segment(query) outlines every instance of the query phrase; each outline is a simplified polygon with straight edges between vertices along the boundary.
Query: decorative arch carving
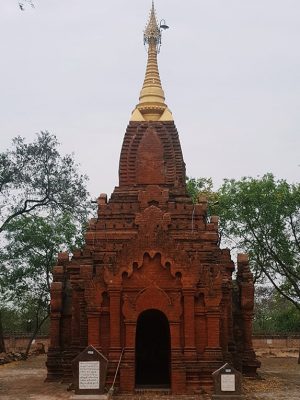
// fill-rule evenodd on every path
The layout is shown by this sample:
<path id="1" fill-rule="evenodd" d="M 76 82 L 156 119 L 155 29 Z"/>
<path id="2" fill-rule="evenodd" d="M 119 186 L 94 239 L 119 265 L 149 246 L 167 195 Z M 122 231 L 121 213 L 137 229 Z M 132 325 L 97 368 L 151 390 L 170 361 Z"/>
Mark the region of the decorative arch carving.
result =
<path id="1" fill-rule="evenodd" d="M 134 301 L 132 300 L 126 295 L 123 296 L 123 304 L 122 311 L 124 316 L 126 320 L 130 320 L 136 322 L 139 315 L 144 311 L 151 309 L 157 309 L 165 314 L 169 321 L 178 321 L 182 313 L 181 298 L 180 294 L 174 294 L 172 298 L 167 295 L 167 293 L 160 288 L 151 286 L 140 292 Z"/>
<path id="2" fill-rule="evenodd" d="M 85 289 L 84 294 L 85 300 L 89 306 L 89 308 L 97 308 L 101 306 L 103 299 L 103 294 L 106 290 L 100 282 L 96 280 L 92 279 L 92 280 L 87 281 L 85 285 Z"/>

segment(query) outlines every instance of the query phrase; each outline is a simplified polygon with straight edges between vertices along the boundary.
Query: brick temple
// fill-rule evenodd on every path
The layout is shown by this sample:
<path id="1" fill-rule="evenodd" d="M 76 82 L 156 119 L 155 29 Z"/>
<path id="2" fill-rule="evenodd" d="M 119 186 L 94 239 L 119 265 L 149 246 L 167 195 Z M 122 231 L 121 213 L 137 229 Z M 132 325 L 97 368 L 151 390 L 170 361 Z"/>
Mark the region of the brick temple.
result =
<path id="1" fill-rule="evenodd" d="M 235 268 L 228 250 L 219 248 L 218 217 L 208 217 L 207 199 L 200 197 L 197 205 L 193 203 L 186 190 L 186 173 L 179 137 L 171 112 L 166 104 L 158 70 L 157 57 L 161 42 L 161 30 L 152 5 L 149 21 L 144 33 L 144 40 L 148 48 L 148 60 L 145 78 L 138 104 L 133 112 L 124 137 L 119 166 L 119 183 L 109 199 L 102 193 L 98 199 L 98 217 L 89 222 L 84 249 L 74 252 L 71 261 L 68 254 L 60 254 L 53 273 L 54 279 L 51 289 L 51 341 L 47 363 L 48 373 L 47 380 L 72 381 L 71 362 L 87 345 L 93 345 L 109 359 L 107 388 L 113 380 L 119 359 L 123 353 L 116 385 L 121 393 L 133 393 L 138 389 L 156 388 L 167 389 L 173 394 L 197 393 L 201 389 L 210 389 L 212 385 L 211 373 L 226 362 L 231 363 L 245 374 L 254 375 L 259 365 L 252 347 L 252 327 L 254 286 L 246 255 L 238 255 L 236 280 L 231 279 Z"/>

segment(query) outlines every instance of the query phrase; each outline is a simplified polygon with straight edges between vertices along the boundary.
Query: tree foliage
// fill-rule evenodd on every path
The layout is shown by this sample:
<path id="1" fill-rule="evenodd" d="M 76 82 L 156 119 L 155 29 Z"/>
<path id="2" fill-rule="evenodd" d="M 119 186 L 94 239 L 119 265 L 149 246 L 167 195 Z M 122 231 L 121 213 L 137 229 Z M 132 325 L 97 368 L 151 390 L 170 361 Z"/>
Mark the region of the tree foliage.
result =
<path id="1" fill-rule="evenodd" d="M 27 144 L 23 138 L 18 137 L 13 140 L 13 148 L 3 153 L 0 153 L 0 233 L 4 230 L 9 223 L 15 218 L 24 214 L 32 213 L 41 209 L 45 212 L 51 210 L 57 212 L 68 212 L 72 214 L 85 219 L 87 214 L 86 207 L 86 203 L 88 196 L 86 185 L 87 177 L 78 172 L 78 167 L 71 155 L 61 156 L 58 150 L 58 142 L 54 135 L 52 135 L 47 132 L 40 132 L 34 142 Z"/>
<path id="2" fill-rule="evenodd" d="M 296 321 L 299 321 L 300 299 L 300 184 L 291 184 L 284 180 L 276 180 L 272 174 L 267 174 L 260 178 L 245 177 L 240 180 L 226 179 L 221 187 L 214 193 L 211 179 L 203 178 L 187 180 L 187 190 L 195 201 L 200 194 L 208 196 L 209 214 L 220 215 L 220 224 L 219 231 L 223 246 L 228 247 L 235 252 L 249 253 L 251 266 L 254 274 L 255 281 L 264 284 L 272 284 L 278 294 L 272 294 L 273 308 L 275 303 L 285 305 L 277 315 L 273 314 L 269 324 L 273 323 L 273 328 L 278 330 L 299 329 Z M 264 301 L 260 304 L 263 308 Z M 255 309 L 259 312 L 259 306 Z"/>
<path id="3" fill-rule="evenodd" d="M 300 310 L 300 184 L 290 184 L 284 180 L 276 180 L 272 174 L 268 174 L 260 178 L 244 178 L 238 181 L 234 180 L 226 180 L 218 192 L 219 196 L 218 211 L 221 218 L 222 231 L 237 250 L 249 253 L 252 267 L 256 280 L 269 280 L 278 292 Z"/>
<path id="4" fill-rule="evenodd" d="M 193 203 L 197 203 L 200 195 L 206 197 L 209 205 L 209 210 L 214 210 L 214 206 L 215 206 L 218 200 L 218 193 L 213 190 L 213 182 L 211 178 L 191 178 L 187 177 L 186 184 L 187 191 L 189 195 L 192 199 Z"/>
<path id="5" fill-rule="evenodd" d="M 24 298 L 24 292 L 29 292 L 31 297 L 39 298 L 48 305 L 51 280 L 51 272 L 58 252 L 72 250 L 80 240 L 78 236 L 78 228 L 72 221 L 71 217 L 67 214 L 58 216 L 52 216 L 44 217 L 35 215 L 33 216 L 25 215 L 15 220 L 8 225 L 6 233 L 7 244 L 2 256 L 4 263 L 4 277 L 6 285 L 3 289 L 6 292 L 8 300 L 14 300 L 18 299 L 21 303 Z"/>
<path id="6" fill-rule="evenodd" d="M 274 287 L 266 285 L 257 285 L 255 295 L 254 319 L 253 328 L 255 334 L 262 334 L 266 335 L 271 334 L 294 334 L 300 332 L 300 314 L 295 306 L 286 299 L 282 297 Z"/>
<path id="7" fill-rule="evenodd" d="M 58 251 L 70 250 L 78 245 L 82 239 L 82 228 L 92 210 L 88 193 L 86 189 L 87 178 L 78 172 L 78 167 L 71 155 L 61 156 L 58 150 L 58 142 L 54 135 L 42 131 L 33 142 L 28 144 L 20 137 L 14 139 L 12 148 L 6 152 L 0 153 L 0 235 L 1 242 L 0 249 L 0 302 L 4 303 L 7 309 L 21 310 L 33 316 L 34 334 L 49 315 L 49 295 L 51 280 L 51 273 Z"/>
<path id="8" fill-rule="evenodd" d="M 35 304 L 30 303 L 26 303 L 26 308 L 22 307 L 23 308 L 7 305 L 2 306 L 1 311 L 2 315 L 3 331 L 4 335 L 32 333 L 36 315 L 35 312 L 36 311 Z M 49 331 L 49 319 L 39 328 L 38 334 L 44 335 L 48 335 Z M 32 304 L 35 307 L 31 307 Z"/>
<path id="9" fill-rule="evenodd" d="M 6 235 L 7 245 L 3 253 L 4 271 L 4 278 L 5 285 L 2 290 L 2 296 L 5 297 L 8 304 L 12 304 L 15 310 L 22 310 L 22 314 L 26 317 L 30 319 L 32 331 L 32 340 L 38 332 L 42 325 L 48 317 L 50 312 L 50 287 L 52 280 L 52 270 L 56 260 L 56 256 L 59 251 L 70 251 L 76 246 L 81 244 L 82 238 L 78 230 L 78 226 L 72 222 L 72 217 L 68 214 L 63 214 L 58 216 L 52 215 L 47 217 L 24 215 L 13 221 L 7 226 Z"/>

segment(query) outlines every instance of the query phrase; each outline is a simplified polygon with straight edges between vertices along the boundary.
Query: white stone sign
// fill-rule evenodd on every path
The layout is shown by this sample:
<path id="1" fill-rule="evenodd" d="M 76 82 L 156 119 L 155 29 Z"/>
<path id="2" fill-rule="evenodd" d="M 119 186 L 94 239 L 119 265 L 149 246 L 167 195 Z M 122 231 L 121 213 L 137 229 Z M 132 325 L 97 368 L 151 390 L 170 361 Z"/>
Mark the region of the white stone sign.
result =
<path id="1" fill-rule="evenodd" d="M 221 391 L 224 391 L 229 392 L 229 391 L 233 392 L 236 390 L 235 385 L 235 375 L 231 374 L 221 374 Z"/>
<path id="2" fill-rule="evenodd" d="M 100 362 L 98 361 L 82 361 L 80 362 L 79 363 L 79 389 L 99 389 L 100 387 Z"/>

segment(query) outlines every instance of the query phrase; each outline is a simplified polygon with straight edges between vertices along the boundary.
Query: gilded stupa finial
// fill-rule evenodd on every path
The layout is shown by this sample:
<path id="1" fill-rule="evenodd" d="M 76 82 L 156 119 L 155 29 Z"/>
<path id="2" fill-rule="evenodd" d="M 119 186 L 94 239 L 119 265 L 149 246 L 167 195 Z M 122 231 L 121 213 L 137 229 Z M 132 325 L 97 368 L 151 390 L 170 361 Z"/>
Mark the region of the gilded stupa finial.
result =
<path id="1" fill-rule="evenodd" d="M 158 24 L 158 22 L 156 16 L 154 5 L 154 1 L 152 1 L 152 8 L 151 8 L 149 20 L 144 31 L 144 44 L 149 46 L 154 45 L 156 45 L 158 50 L 161 43 L 161 30 Z"/>
<path id="2" fill-rule="evenodd" d="M 152 1 L 152 6 L 149 19 L 144 32 L 144 43 L 148 48 L 148 59 L 145 77 L 142 89 L 140 93 L 139 102 L 132 114 L 131 121 L 172 121 L 173 119 L 172 114 L 165 103 L 165 98 L 161 83 L 158 66 L 157 57 L 160 49 L 161 43 L 162 29 L 166 29 L 168 26 L 159 24 L 157 19 L 154 5 L 154 1 Z"/>

